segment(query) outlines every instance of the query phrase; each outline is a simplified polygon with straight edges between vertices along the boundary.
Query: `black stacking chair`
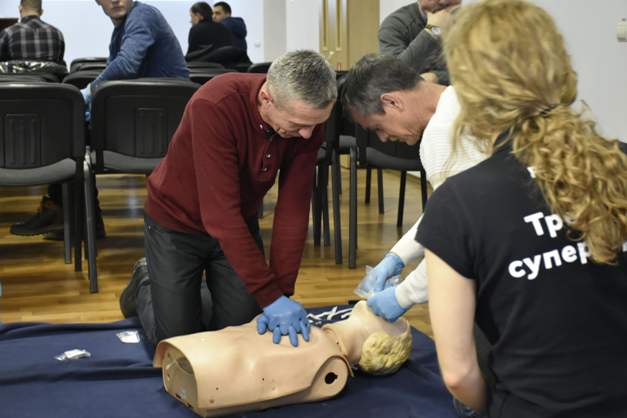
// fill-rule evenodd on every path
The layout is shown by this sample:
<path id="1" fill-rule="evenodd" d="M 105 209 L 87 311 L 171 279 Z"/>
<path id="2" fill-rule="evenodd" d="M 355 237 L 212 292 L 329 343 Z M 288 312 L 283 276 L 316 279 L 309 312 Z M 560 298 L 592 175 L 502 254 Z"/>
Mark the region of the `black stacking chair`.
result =
<path id="1" fill-rule="evenodd" d="M 154 169 L 166 152 L 171 138 L 180 122 L 185 106 L 199 85 L 190 81 L 170 78 L 146 78 L 126 81 L 110 81 L 100 84 L 92 99 L 91 120 L 91 143 L 85 154 L 84 164 L 87 228 L 87 250 L 90 255 L 90 277 L 97 278 L 95 235 L 95 188 L 93 173 L 135 173 L 148 174 Z"/>
<path id="2" fill-rule="evenodd" d="M 101 71 L 97 70 L 88 70 L 84 71 L 80 71 L 72 72 L 63 79 L 63 83 L 73 85 L 80 89 L 84 88 L 90 83 L 97 78 Z"/>
<path id="3" fill-rule="evenodd" d="M 202 69 L 198 68 L 190 69 L 190 73 L 189 77 L 192 82 L 202 85 L 216 76 L 226 73 L 236 71 L 233 69 L 229 69 L 222 67 L 224 68 L 210 68 Z"/>
<path id="4" fill-rule="evenodd" d="M 269 68 L 272 63 L 273 62 L 262 62 L 260 63 L 254 63 L 249 66 L 247 72 L 252 73 L 267 73 Z"/>
<path id="5" fill-rule="evenodd" d="M 328 190 L 329 168 L 331 169 L 332 191 L 333 221 L 335 260 L 336 264 L 342 264 L 343 260 L 342 249 L 339 183 L 342 179 L 336 174 L 339 172 L 338 127 L 341 111 L 341 104 L 337 101 L 325 126 L 325 141 L 318 153 L 313 194 L 312 195 L 312 211 L 314 246 L 320 246 L 321 235 L 325 246 L 330 246 L 330 232 L 328 198 Z"/>
<path id="6" fill-rule="evenodd" d="M 358 166 L 367 167 L 373 167 L 379 169 L 389 169 L 401 171 L 401 178 L 397 222 L 398 227 L 402 226 L 403 218 L 405 187 L 407 171 L 419 171 L 423 210 L 427 200 L 427 186 L 426 175 L 419 156 L 419 144 L 411 146 L 398 142 L 381 142 L 375 133 L 356 126 L 356 146 L 351 149 L 350 154 L 349 239 L 349 268 L 356 268 L 357 230 L 357 170 Z"/>
<path id="7" fill-rule="evenodd" d="M 206 69 L 225 68 L 222 64 L 218 63 L 201 61 L 189 61 L 188 63 L 187 61 L 187 66 L 190 71 L 194 71 L 199 70 L 201 71 Z"/>
<path id="8" fill-rule="evenodd" d="M 47 78 L 41 74 L 0 74 L 0 83 L 21 83 L 44 82 L 48 82 Z"/>
<path id="9" fill-rule="evenodd" d="M 107 57 L 82 57 L 73 60 L 70 65 L 70 72 L 74 72 L 79 71 L 81 65 L 88 63 L 90 64 L 95 63 L 105 63 L 105 65 L 107 61 Z"/>
<path id="10" fill-rule="evenodd" d="M 80 214 L 80 185 L 82 181 L 82 161 L 85 150 L 84 133 L 84 103 L 81 94 L 75 87 L 54 83 L 31 82 L 27 83 L 0 83 L 0 186 L 29 186 L 63 182 L 64 238 L 65 263 L 71 263 L 71 245 L 73 241 L 75 250 L 74 258 L 76 271 L 81 271 L 81 246 L 79 222 Z M 97 282 L 90 280 L 90 292 L 97 292 Z M 72 200 L 70 190 L 75 192 Z"/>
<path id="11" fill-rule="evenodd" d="M 88 71 L 95 70 L 101 72 L 107 67 L 107 62 L 81 62 L 83 63 L 79 63 L 74 66 L 74 70 L 72 72 L 84 71 Z"/>

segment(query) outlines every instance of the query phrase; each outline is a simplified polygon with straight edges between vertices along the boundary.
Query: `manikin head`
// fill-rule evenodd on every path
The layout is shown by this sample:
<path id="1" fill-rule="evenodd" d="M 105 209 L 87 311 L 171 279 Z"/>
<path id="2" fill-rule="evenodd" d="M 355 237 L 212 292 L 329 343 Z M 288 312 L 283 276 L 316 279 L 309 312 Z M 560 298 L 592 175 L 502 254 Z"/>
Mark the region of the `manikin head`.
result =
<path id="1" fill-rule="evenodd" d="M 232 11 L 230 6 L 228 3 L 220 1 L 215 3 L 213 7 L 214 12 L 213 15 L 213 19 L 217 24 L 226 18 L 231 16 Z"/>
<path id="2" fill-rule="evenodd" d="M 105 14 L 111 19 L 115 26 L 117 26 L 122 23 L 129 12 L 133 5 L 134 0 L 95 0 L 97 4 L 101 6 Z"/>
<path id="3" fill-rule="evenodd" d="M 272 127 L 281 138 L 292 138 L 301 137 L 305 139 L 310 138 L 316 126 L 326 121 L 330 114 L 337 97 L 337 90 L 335 72 L 321 55 L 312 51 L 300 50 L 287 53 L 276 59 L 269 68 L 266 81 L 262 86 L 258 95 L 258 107 L 262 120 Z"/>
<path id="4" fill-rule="evenodd" d="M 41 16 L 43 13 L 42 4 L 42 0 L 21 0 L 18 8 L 21 18 L 29 16 Z"/>
<path id="5" fill-rule="evenodd" d="M 361 301 L 354 306 L 350 317 L 346 320 L 324 325 L 323 329 L 331 338 L 335 340 L 350 364 L 369 374 L 382 375 L 394 373 L 408 360 L 412 346 L 411 327 L 405 319 L 400 319 L 391 324 L 374 314 L 368 307 L 365 301 Z"/>
<path id="6" fill-rule="evenodd" d="M 364 301 L 355 306 L 349 319 L 326 325 L 322 328 L 312 327 L 310 341 L 295 348 L 285 338 L 278 344 L 273 343 L 271 334 L 258 335 L 255 320 L 243 325 L 167 339 L 158 344 L 153 364 L 163 369 L 164 384 L 166 391 L 204 417 L 263 409 L 276 406 L 327 399 L 336 395 L 344 388 L 353 367 L 358 366 L 368 373 L 387 374 L 394 372 L 408 359 L 412 344 L 410 326 L 404 318 L 391 324 L 371 312 Z"/>
<path id="7" fill-rule="evenodd" d="M 372 130 L 376 133 L 381 141 L 398 141 L 411 145 L 416 144 L 422 138 L 422 133 L 434 112 L 443 87 L 430 83 L 426 83 L 416 71 L 399 59 L 388 56 L 367 55 L 357 62 L 348 73 L 344 82 L 342 99 L 344 107 L 351 115 L 354 121 L 364 128 Z"/>
<path id="8" fill-rule="evenodd" d="M 213 12 L 211 6 L 207 3 L 203 1 L 192 4 L 190 10 L 190 19 L 192 26 L 197 24 L 202 21 L 212 19 Z"/>

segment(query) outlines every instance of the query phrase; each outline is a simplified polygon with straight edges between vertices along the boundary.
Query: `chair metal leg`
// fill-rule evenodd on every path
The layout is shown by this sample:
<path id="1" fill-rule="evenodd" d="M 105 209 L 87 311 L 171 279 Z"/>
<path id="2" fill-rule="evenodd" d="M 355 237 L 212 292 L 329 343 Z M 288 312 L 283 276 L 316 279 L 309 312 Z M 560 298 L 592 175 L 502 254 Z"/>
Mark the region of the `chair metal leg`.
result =
<path id="1" fill-rule="evenodd" d="M 333 151 L 332 157 L 332 196 L 333 212 L 334 234 L 335 258 L 336 264 L 343 264 L 341 226 L 340 201 L 340 190 L 341 182 L 339 158 L 339 154 Z"/>
<path id="2" fill-rule="evenodd" d="M 72 259 L 71 230 L 71 225 L 73 221 L 71 214 L 72 204 L 70 200 L 70 182 L 66 182 L 62 184 L 62 196 L 63 212 L 64 234 L 64 260 L 65 264 L 72 264 Z"/>
<path id="3" fill-rule="evenodd" d="M 366 170 L 366 180 L 365 197 L 364 201 L 365 205 L 370 203 L 371 191 L 371 183 L 372 171 L 371 167 L 367 167 Z"/>
<path id="4" fill-rule="evenodd" d="M 82 272 L 82 254 L 83 226 L 84 225 L 83 218 L 83 189 L 82 178 L 81 181 L 76 181 L 73 186 L 74 202 L 73 208 L 74 212 L 72 234 L 72 240 L 74 248 L 74 268 L 75 272 Z"/>
<path id="5" fill-rule="evenodd" d="M 337 186 L 338 184 L 338 194 L 341 195 L 342 193 L 342 183 L 341 178 L 342 180 L 339 152 L 334 152 L 335 155 L 336 153 L 336 162 L 333 166 L 333 174 L 337 177 L 338 181 Z"/>
<path id="6" fill-rule="evenodd" d="M 399 194 L 398 206 L 397 221 L 397 228 L 401 228 L 403 225 L 404 205 L 405 197 L 406 179 L 407 175 L 406 171 L 401 171 L 400 183 Z"/>
<path id="7" fill-rule="evenodd" d="M 350 153 L 350 162 L 349 209 L 349 259 L 348 264 L 349 268 L 354 269 L 356 266 L 357 233 L 357 157 L 355 148 L 351 148 Z"/>
<path id="8" fill-rule="evenodd" d="M 384 202 L 383 181 L 383 170 L 378 168 L 377 171 L 377 176 L 378 198 L 379 214 L 383 214 L 384 212 Z"/>
<path id="9" fill-rule="evenodd" d="M 329 216 L 328 193 L 328 187 L 329 167 L 326 163 L 325 165 L 320 171 L 321 177 L 319 185 L 320 189 L 320 209 L 322 220 L 323 243 L 325 247 L 330 246 L 330 227 Z"/>
<path id="10" fill-rule="evenodd" d="M 419 170 L 420 172 L 420 181 L 421 193 L 422 207 L 422 211 L 424 212 L 427 202 L 428 195 L 427 182 L 427 176 L 425 171 L 423 167 Z"/>
<path id="11" fill-rule="evenodd" d="M 320 199 L 320 186 L 319 182 L 320 170 L 318 166 L 316 166 L 314 176 L 314 185 L 312 193 L 311 201 L 312 221 L 314 244 L 315 247 L 319 247 L 321 240 L 321 220 Z"/>
<path id="12" fill-rule="evenodd" d="M 87 147 L 86 155 L 83 168 L 84 180 L 85 208 L 86 213 L 85 222 L 87 241 L 87 249 L 89 284 L 91 294 L 98 292 L 95 237 L 96 239 L 95 212 L 95 185 L 93 184 L 91 168 L 91 160 L 89 154 L 90 150 Z"/>

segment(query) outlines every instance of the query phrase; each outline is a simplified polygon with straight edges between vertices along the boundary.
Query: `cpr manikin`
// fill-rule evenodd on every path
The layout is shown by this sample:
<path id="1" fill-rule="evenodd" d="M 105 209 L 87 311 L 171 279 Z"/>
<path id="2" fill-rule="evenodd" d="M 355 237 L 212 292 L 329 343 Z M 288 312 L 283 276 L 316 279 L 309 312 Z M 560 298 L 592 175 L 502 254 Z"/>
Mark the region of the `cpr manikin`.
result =
<path id="1" fill-rule="evenodd" d="M 410 325 L 404 318 L 390 323 L 372 313 L 365 302 L 358 302 L 348 319 L 318 328 L 312 326 L 310 341 L 295 348 L 285 339 L 279 344 L 273 344 L 271 334 L 258 335 L 254 320 L 244 325 L 163 340 L 158 344 L 154 360 L 155 367 L 162 367 L 165 390 L 199 415 L 208 417 L 269 408 L 282 405 L 323 400 L 337 395 L 345 386 L 354 366 L 368 373 L 387 374 L 395 372 L 409 357 L 412 343 Z"/>

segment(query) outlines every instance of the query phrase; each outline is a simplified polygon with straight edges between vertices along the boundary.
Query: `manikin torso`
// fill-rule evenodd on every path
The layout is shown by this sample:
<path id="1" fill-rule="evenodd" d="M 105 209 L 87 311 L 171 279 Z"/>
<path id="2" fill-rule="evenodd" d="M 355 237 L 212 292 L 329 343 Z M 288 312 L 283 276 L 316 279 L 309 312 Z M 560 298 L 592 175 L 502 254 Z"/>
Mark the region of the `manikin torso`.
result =
<path id="1" fill-rule="evenodd" d="M 410 327 L 406 320 L 401 319 L 391 324 L 373 314 L 363 301 L 355 306 L 349 319 L 326 325 L 322 328 L 312 327 L 309 343 L 301 341 L 298 348 L 291 347 L 288 338 L 283 338 L 280 344 L 273 344 L 271 332 L 258 336 L 255 321 L 239 326 L 167 339 L 159 343 L 155 354 L 154 365 L 163 369 L 164 384 L 166 391 L 200 415 L 207 417 L 268 408 L 283 405 L 321 400 L 335 396 L 343 389 L 352 373 L 351 366 L 356 367 L 362 359 L 362 347 L 374 346 L 365 342 L 381 336 L 402 346 L 400 359 L 393 360 L 394 366 L 388 367 L 388 371 L 394 372 L 407 358 L 411 349 L 411 338 Z M 374 347 L 379 347 L 379 343 L 375 342 Z"/>

